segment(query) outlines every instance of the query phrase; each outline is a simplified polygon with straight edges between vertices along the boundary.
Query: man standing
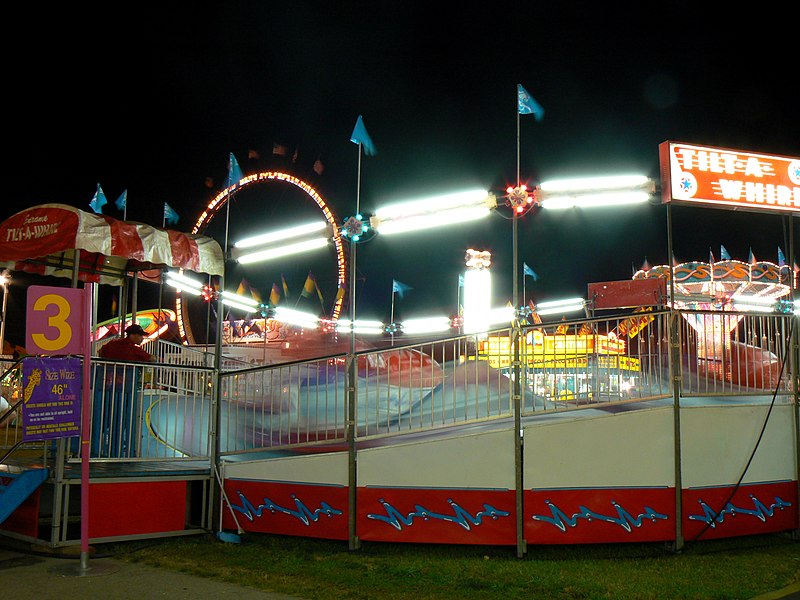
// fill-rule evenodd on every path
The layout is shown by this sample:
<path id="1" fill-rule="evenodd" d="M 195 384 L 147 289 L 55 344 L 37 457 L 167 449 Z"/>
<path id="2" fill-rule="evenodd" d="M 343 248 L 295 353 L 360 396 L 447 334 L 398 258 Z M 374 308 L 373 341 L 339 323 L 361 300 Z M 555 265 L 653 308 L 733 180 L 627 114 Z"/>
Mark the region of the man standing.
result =
<path id="1" fill-rule="evenodd" d="M 140 417 L 137 410 L 138 403 L 139 385 L 146 366 L 117 364 L 131 362 L 156 362 L 155 357 L 140 347 L 144 337 L 144 331 L 140 325 L 132 324 L 125 329 L 125 337 L 111 340 L 100 349 L 99 356 L 107 361 L 95 365 L 95 399 L 93 408 L 91 454 L 96 457 L 115 457 L 130 458 L 136 456 Z M 153 373 L 146 373 L 149 377 Z"/>
<path id="2" fill-rule="evenodd" d="M 155 357 L 140 347 L 144 339 L 144 330 L 139 324 L 132 324 L 125 329 L 126 336 L 122 338 L 117 338 L 108 342 L 100 349 L 99 353 L 100 357 L 118 361 L 155 362 Z"/>

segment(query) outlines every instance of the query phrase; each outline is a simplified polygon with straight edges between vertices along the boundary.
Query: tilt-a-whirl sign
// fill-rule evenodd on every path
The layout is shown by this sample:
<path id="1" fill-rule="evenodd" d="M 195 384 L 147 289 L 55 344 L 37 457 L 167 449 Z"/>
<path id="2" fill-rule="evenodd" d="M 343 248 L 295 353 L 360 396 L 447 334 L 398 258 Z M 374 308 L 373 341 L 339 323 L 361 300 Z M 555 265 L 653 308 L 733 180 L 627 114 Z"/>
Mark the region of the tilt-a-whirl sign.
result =
<path id="1" fill-rule="evenodd" d="M 697 204 L 720 208 L 764 212 L 800 213 L 800 158 L 760 154 L 744 151 L 701 146 L 668 141 L 660 144 L 659 149 L 662 177 L 662 199 L 664 203 Z"/>

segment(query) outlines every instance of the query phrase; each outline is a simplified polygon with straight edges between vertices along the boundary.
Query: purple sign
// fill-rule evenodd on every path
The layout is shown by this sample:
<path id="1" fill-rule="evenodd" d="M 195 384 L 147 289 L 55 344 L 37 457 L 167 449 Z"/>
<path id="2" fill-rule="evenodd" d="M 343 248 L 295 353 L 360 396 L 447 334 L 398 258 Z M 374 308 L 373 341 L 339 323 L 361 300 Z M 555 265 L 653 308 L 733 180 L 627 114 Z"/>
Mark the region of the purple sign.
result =
<path id="1" fill-rule="evenodd" d="M 81 360 L 77 358 L 41 358 L 32 357 L 23 359 L 23 441 L 31 441 L 69 437 L 80 435 L 81 415 L 82 371 Z"/>

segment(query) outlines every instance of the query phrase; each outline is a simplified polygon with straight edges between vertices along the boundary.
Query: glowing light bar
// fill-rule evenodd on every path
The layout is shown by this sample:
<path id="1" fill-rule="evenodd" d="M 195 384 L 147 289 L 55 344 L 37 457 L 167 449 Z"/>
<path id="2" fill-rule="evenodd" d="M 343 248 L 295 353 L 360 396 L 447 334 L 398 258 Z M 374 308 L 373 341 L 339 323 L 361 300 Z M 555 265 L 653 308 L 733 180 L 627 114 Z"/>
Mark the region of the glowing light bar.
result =
<path id="1" fill-rule="evenodd" d="M 489 325 L 495 325 L 509 323 L 514 319 L 515 312 L 514 307 L 506 306 L 504 307 L 490 310 L 487 319 Z"/>
<path id="2" fill-rule="evenodd" d="M 317 328 L 319 325 L 319 318 L 313 314 L 283 307 L 276 307 L 274 318 L 279 321 L 284 323 L 307 328 Z"/>
<path id="3" fill-rule="evenodd" d="M 496 205 L 496 198 L 484 190 L 476 189 L 388 205 L 378 209 L 370 220 L 371 227 L 383 235 L 426 229 L 471 221 L 487 216 Z"/>
<path id="4" fill-rule="evenodd" d="M 259 309 L 260 304 L 252 298 L 248 298 L 231 292 L 223 291 L 221 294 L 221 300 L 223 304 L 247 312 L 255 312 Z"/>
<path id="5" fill-rule="evenodd" d="M 597 193 L 577 195 L 563 195 L 545 196 L 541 198 L 540 203 L 543 208 L 552 209 L 563 209 L 575 207 L 597 207 L 636 204 L 647 202 L 650 197 L 650 193 L 639 191 L 637 192 L 613 192 Z"/>
<path id="6" fill-rule="evenodd" d="M 764 305 L 768 305 L 772 306 L 776 303 L 776 299 L 771 297 L 764 296 L 742 295 L 736 295 L 731 298 L 732 302 L 737 303 L 747 304 Z"/>
<path id="7" fill-rule="evenodd" d="M 430 333 L 446 331 L 451 328 L 451 321 L 449 317 L 443 316 L 410 319 L 402 322 L 402 331 L 407 334 Z"/>
<path id="8" fill-rule="evenodd" d="M 575 312 L 583 309 L 585 304 L 582 298 L 577 297 L 560 300 L 543 302 L 536 304 L 536 313 L 541 316 L 553 314 L 561 314 L 569 312 Z"/>
<path id="9" fill-rule="evenodd" d="M 356 320 L 352 329 L 354 333 L 367 334 L 381 334 L 385 332 L 385 327 L 380 321 L 364 320 Z M 337 321 L 336 330 L 339 332 L 351 332 L 351 321 L 348 319 L 340 319 Z"/>
<path id="10" fill-rule="evenodd" d="M 772 305 L 756 304 L 734 303 L 733 308 L 738 311 L 745 312 L 755 312 L 768 313 L 773 312 L 774 308 Z"/>
<path id="11" fill-rule="evenodd" d="M 488 316 L 490 311 L 491 287 L 491 273 L 489 269 L 469 269 L 464 273 L 463 322 L 463 332 L 468 334 L 488 331 L 489 326 Z"/>
<path id="12" fill-rule="evenodd" d="M 310 223 L 272 232 L 261 234 L 248 238 L 239 241 L 234 244 L 234 248 L 250 248 L 256 246 L 272 243 L 324 230 L 328 225 L 325 221 Z"/>
<path id="13" fill-rule="evenodd" d="M 201 295 L 201 289 L 187 285 L 180 281 L 171 278 L 167 278 L 166 284 L 171 286 L 183 292 L 198 296 Z"/>
<path id="14" fill-rule="evenodd" d="M 327 246 L 329 240 L 326 236 L 325 238 L 317 238 L 282 246 L 275 247 L 249 253 L 238 256 L 237 261 L 241 264 L 246 264 L 268 260 L 299 253 Z"/>
<path id="15" fill-rule="evenodd" d="M 643 175 L 618 175 L 612 176 L 574 178 L 557 180 L 553 180 L 541 183 L 538 187 L 544 192 L 573 192 L 626 189 L 634 188 L 646 185 L 650 182 L 649 178 Z"/>
<path id="16" fill-rule="evenodd" d="M 173 287 L 179 287 L 171 282 L 175 282 L 186 287 L 197 289 L 198 293 L 199 293 L 204 284 L 196 280 L 190 278 L 178 272 L 168 271 L 166 275 L 168 284 L 173 285 Z"/>

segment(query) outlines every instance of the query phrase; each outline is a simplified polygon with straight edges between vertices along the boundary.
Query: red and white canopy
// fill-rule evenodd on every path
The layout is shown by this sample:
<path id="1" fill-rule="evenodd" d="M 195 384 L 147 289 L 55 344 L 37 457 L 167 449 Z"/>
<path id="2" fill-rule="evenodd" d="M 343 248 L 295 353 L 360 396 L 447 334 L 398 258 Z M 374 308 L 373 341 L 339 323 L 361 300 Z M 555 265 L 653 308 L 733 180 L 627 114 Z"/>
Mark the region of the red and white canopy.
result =
<path id="1" fill-rule="evenodd" d="M 72 277 L 76 254 L 80 252 L 78 277 L 82 281 L 119 285 L 127 273 L 167 268 L 178 268 L 211 275 L 222 275 L 224 268 L 223 252 L 219 244 L 210 237 L 182 233 L 133 222 L 121 221 L 105 215 L 89 213 L 63 204 L 44 204 L 21 211 L 0 224 L 0 264 L 11 269 L 46 275 Z"/>

